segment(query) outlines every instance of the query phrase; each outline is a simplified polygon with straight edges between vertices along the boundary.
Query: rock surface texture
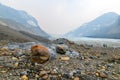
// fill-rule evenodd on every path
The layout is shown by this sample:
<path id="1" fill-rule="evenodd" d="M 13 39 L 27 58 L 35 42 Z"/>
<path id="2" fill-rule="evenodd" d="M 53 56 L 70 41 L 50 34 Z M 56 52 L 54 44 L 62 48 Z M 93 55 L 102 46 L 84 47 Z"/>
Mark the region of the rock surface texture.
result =
<path id="1" fill-rule="evenodd" d="M 36 62 L 41 64 L 49 60 L 50 55 L 48 49 L 45 47 L 41 45 L 35 45 L 31 47 L 31 51 L 30 58 L 31 62 Z"/>
<path id="2" fill-rule="evenodd" d="M 117 49 L 110 47 L 105 48 L 103 47 L 91 47 L 85 46 L 85 47 L 71 43 L 66 45 L 68 46 L 68 49 L 66 46 L 66 54 L 58 54 L 55 49 L 58 44 L 46 45 L 39 43 L 19 43 L 5 44 L 5 41 L 4 44 L 0 42 L 0 80 L 120 80 L 120 48 L 115 48 Z M 42 44 L 40 45 L 35 45 L 37 44 Z M 48 59 L 49 59 L 49 61 L 47 61 Z M 48 58 L 50 57 L 51 59 Z M 30 50 L 31 48 L 31 52 Z"/>

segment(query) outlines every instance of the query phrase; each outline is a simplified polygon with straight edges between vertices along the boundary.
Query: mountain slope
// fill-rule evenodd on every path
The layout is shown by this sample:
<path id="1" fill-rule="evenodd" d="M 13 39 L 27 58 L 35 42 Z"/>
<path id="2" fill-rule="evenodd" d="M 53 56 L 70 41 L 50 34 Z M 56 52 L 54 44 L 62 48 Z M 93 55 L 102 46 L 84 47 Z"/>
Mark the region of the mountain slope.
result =
<path id="1" fill-rule="evenodd" d="M 19 27 L 18 26 L 12 27 L 10 28 L 13 28 L 17 30 L 22 31 L 28 32 L 32 34 L 46 37 L 51 37 L 49 35 L 40 28 L 37 22 L 37 20 L 30 15 L 25 12 L 26 11 L 16 10 L 14 9 L 1 4 L 0 5 L 0 17 L 4 20 L 2 21 L 6 22 L 6 19 L 10 21 L 7 21 L 8 24 L 11 23 L 15 24 L 11 21 L 13 21 L 17 23 L 23 25 Z"/>
<path id="2" fill-rule="evenodd" d="M 48 42 L 47 43 L 51 41 L 43 37 L 38 36 L 28 33 L 24 32 L 20 32 L 13 29 L 8 26 L 4 23 L 0 23 L 0 40 L 7 40 L 13 42 L 29 42 L 30 41 L 39 42 L 37 41 L 42 42 L 46 42 L 44 43 Z"/>
<path id="3" fill-rule="evenodd" d="M 25 36 L 17 31 L 12 29 L 7 26 L 1 25 L 0 23 L 0 40 L 6 40 L 18 42 L 23 42 L 30 41 L 34 41 L 34 40 L 30 38 Z"/>
<path id="4" fill-rule="evenodd" d="M 65 36 L 69 38 L 72 37 L 78 37 L 76 38 L 83 37 L 87 37 L 102 38 L 113 38 L 117 39 L 115 38 L 120 38 L 119 34 L 120 36 L 120 16 L 117 14 L 113 12 L 108 12 L 110 13 L 106 13 L 92 21 L 81 26 L 75 30 L 72 31 L 66 34 Z"/>

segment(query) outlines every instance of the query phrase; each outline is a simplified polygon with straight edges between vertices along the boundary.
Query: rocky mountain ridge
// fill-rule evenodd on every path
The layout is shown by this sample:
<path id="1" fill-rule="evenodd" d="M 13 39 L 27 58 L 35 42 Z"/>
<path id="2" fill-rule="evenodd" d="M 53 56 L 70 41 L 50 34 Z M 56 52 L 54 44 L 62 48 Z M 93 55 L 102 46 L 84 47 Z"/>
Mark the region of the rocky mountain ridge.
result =
<path id="1" fill-rule="evenodd" d="M 84 24 L 75 30 L 72 31 L 67 33 L 67 34 L 64 35 L 68 38 L 72 37 L 74 38 L 77 37 L 75 38 L 84 37 L 101 38 L 107 38 L 120 39 L 120 35 L 119 37 L 120 33 L 120 15 L 116 14 L 118 13 L 111 12 L 107 12 L 109 13 L 106 13 L 98 17 L 90 22 L 89 22 L 85 24 Z"/>
<path id="2" fill-rule="evenodd" d="M 36 35 L 41 36 L 48 38 L 50 37 L 47 33 L 42 30 L 38 24 L 37 20 L 26 12 L 21 10 L 17 10 L 10 7 L 6 6 L 2 4 L 0 4 L 0 22 L 7 24 L 9 27 L 19 31 L 29 32 L 28 33 Z"/>

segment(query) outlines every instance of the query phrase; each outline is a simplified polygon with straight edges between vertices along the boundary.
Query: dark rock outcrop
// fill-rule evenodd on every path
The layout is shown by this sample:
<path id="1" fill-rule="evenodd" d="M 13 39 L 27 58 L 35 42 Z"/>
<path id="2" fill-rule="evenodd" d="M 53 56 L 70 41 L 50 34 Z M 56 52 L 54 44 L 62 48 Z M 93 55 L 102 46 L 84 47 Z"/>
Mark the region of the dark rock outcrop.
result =
<path id="1" fill-rule="evenodd" d="M 60 45 L 56 47 L 56 52 L 60 54 L 65 54 L 66 52 L 66 48 L 64 46 Z"/>

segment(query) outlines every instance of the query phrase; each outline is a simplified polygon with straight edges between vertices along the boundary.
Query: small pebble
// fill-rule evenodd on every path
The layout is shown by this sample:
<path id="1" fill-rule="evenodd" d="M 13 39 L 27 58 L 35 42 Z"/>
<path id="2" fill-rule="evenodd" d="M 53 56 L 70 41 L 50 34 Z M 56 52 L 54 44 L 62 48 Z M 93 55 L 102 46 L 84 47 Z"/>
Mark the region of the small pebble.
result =
<path id="1" fill-rule="evenodd" d="M 17 61 L 14 65 L 14 67 L 18 67 L 19 63 Z"/>
<path id="2" fill-rule="evenodd" d="M 18 58 L 14 57 L 11 58 L 13 59 L 11 60 L 18 61 Z"/>
<path id="3" fill-rule="evenodd" d="M 99 76 L 103 78 L 107 78 L 107 76 L 104 72 L 100 72 L 100 75 Z"/>
<path id="4" fill-rule="evenodd" d="M 28 80 L 28 77 L 25 75 L 24 75 L 20 77 L 22 78 L 20 79 L 24 80 Z"/>
<path id="5" fill-rule="evenodd" d="M 49 74 L 47 74 L 43 76 L 42 79 L 47 80 L 49 76 L 47 75 Z"/>
<path id="6" fill-rule="evenodd" d="M 60 61 L 61 60 L 65 61 L 70 60 L 70 57 L 60 57 Z"/>
<path id="7" fill-rule="evenodd" d="M 0 72 L 4 74 L 5 73 L 8 71 L 0 71 Z"/>
<path id="8" fill-rule="evenodd" d="M 97 72 L 94 74 L 97 76 L 99 76 L 99 73 Z"/>
<path id="9" fill-rule="evenodd" d="M 79 77 L 75 77 L 74 80 L 80 80 L 80 78 Z"/>
<path id="10" fill-rule="evenodd" d="M 41 77 L 45 75 L 46 73 L 47 75 L 46 71 L 40 71 L 39 76 Z"/>

